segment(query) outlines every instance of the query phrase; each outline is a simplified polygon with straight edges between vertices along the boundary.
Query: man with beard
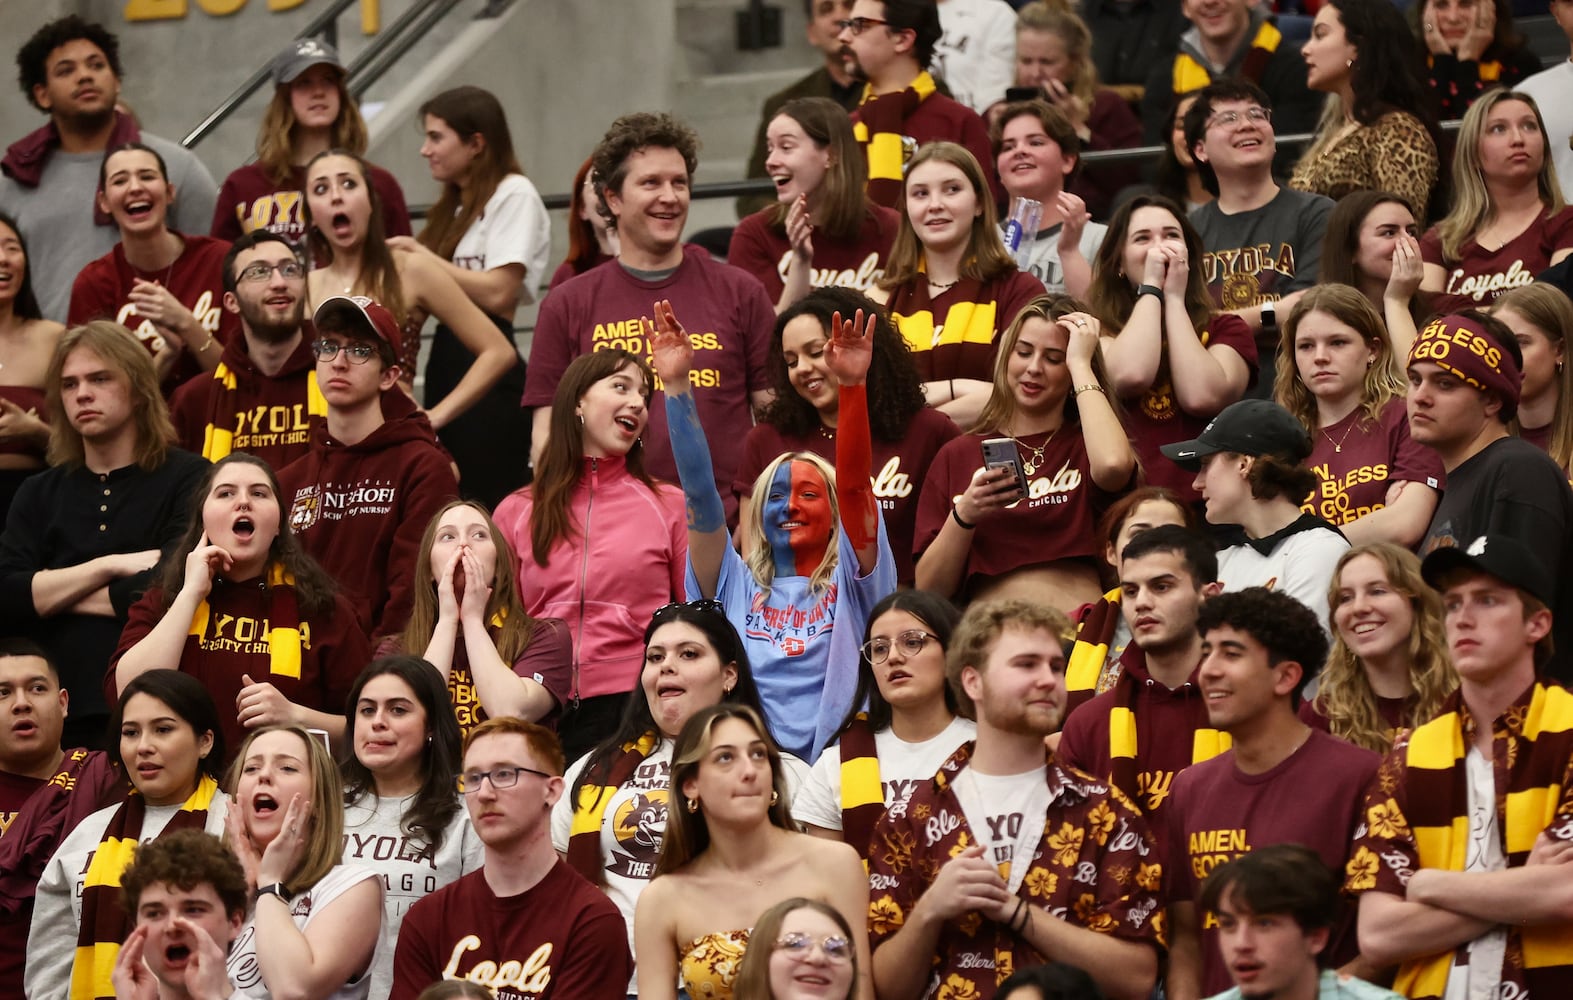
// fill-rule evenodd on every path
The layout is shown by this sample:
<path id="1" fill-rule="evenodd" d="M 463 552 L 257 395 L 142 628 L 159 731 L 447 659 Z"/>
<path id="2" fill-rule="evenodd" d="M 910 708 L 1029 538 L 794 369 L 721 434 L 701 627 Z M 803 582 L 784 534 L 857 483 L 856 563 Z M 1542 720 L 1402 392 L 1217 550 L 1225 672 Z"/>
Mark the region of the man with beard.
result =
<path id="1" fill-rule="evenodd" d="M 170 410 L 180 446 L 215 462 L 233 451 L 245 451 L 267 461 L 276 471 L 309 451 L 309 417 L 327 414 L 326 403 L 317 385 L 314 358 L 302 328 L 307 272 L 284 237 L 262 229 L 241 236 L 231 247 L 223 262 L 224 308 L 240 316 L 242 336 L 229 341 L 215 371 L 195 376 L 174 392 Z"/>
<path id="2" fill-rule="evenodd" d="M 44 25 L 20 48 L 17 58 L 21 88 L 33 105 L 50 116 L 50 122 L 10 146 L 0 162 L 0 211 L 16 219 L 29 247 L 29 268 L 42 312 L 48 318 L 65 321 L 73 280 L 86 264 L 110 252 L 121 237 L 112 219 L 94 206 L 103 152 L 128 142 L 144 142 L 164 159 L 169 180 L 180 194 L 170 213 L 170 228 L 183 233 L 206 233 L 218 191 L 210 173 L 192 153 L 173 141 L 140 132 L 132 116 L 116 110 L 120 89 L 121 67 L 116 36 L 101 26 L 71 14 Z"/>
<path id="3" fill-rule="evenodd" d="M 869 853 L 872 972 L 879 996 L 963 996 L 989 1000 L 1014 969 L 1053 960 L 1085 968 L 1110 997 L 1146 997 L 1156 980 L 1160 865 L 1144 819 L 1126 796 L 1056 761 L 1043 742 L 1059 723 L 1061 678 L 1053 668 L 1061 646 L 1049 608 L 1009 599 L 972 605 L 962 619 L 947 653 L 946 674 L 964 711 L 976 710 L 977 738 L 952 754 L 933 779 L 915 787 L 903 814 L 886 813 L 876 826 Z"/>
<path id="4" fill-rule="evenodd" d="M 856 79 L 866 82 L 860 103 L 853 116 L 855 134 L 864 147 L 869 161 L 868 197 L 879 204 L 899 209 L 902 191 L 902 170 L 908 156 L 907 142 L 951 141 L 965 146 L 982 166 L 992 162 L 988 130 L 982 118 L 970 108 L 938 92 L 936 81 L 927 71 L 943 31 L 935 0 L 856 0 L 850 18 L 844 21 L 838 38 L 847 56 L 846 65 Z M 984 167 L 996 200 L 1003 200 L 1003 192 L 993 171 Z"/>

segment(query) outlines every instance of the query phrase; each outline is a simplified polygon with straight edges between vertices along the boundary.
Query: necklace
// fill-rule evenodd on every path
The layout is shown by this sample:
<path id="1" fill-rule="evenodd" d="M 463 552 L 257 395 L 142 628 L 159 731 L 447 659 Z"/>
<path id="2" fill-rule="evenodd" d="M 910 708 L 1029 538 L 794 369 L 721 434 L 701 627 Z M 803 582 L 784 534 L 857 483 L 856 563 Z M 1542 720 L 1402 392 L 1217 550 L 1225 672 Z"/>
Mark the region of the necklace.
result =
<path id="1" fill-rule="evenodd" d="M 1347 439 L 1360 421 L 1357 419 L 1352 421 L 1344 433 L 1341 439 L 1335 441 L 1331 435 L 1324 427 L 1320 429 L 1329 442 L 1334 444 L 1335 453 L 1341 453 L 1343 444 Z"/>
<path id="2" fill-rule="evenodd" d="M 1047 446 L 1052 440 L 1059 428 L 1057 427 L 1049 432 L 1042 445 L 1035 447 L 1030 446 L 1014 435 L 1008 435 L 1013 442 L 1018 446 L 1018 451 L 1025 449 L 1031 453 L 1031 457 L 1023 459 L 1023 471 L 1028 477 L 1033 476 L 1044 461 L 1044 454 Z"/>
<path id="3" fill-rule="evenodd" d="M 928 284 L 931 289 L 947 290 L 959 283 L 960 278 L 944 283 L 928 280 Z"/>

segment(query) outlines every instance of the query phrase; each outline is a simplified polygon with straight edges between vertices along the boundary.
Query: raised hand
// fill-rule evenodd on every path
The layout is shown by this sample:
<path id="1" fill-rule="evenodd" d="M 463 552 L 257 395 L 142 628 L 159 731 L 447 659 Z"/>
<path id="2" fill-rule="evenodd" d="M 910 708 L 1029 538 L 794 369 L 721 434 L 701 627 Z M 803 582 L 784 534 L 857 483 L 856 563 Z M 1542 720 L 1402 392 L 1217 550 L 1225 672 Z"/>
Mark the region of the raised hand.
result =
<path id="1" fill-rule="evenodd" d="M 115 992 L 116 1000 L 157 1000 L 159 989 L 158 982 L 143 960 L 149 931 L 147 925 L 138 925 L 130 934 L 120 948 L 111 975 L 111 983 Z"/>
<path id="2" fill-rule="evenodd" d="M 295 717 L 297 706 L 286 698 L 271 682 L 256 683 L 246 674 L 242 675 L 243 686 L 236 698 L 238 722 L 247 729 L 263 726 L 294 724 L 298 721 Z"/>
<path id="3" fill-rule="evenodd" d="M 1407 305 L 1419 289 L 1423 275 L 1423 263 L 1418 241 L 1407 233 L 1400 233 L 1395 242 L 1391 259 L 1392 267 L 1389 279 L 1384 290 L 1384 298 Z"/>
<path id="4" fill-rule="evenodd" d="M 920 899 L 919 905 L 930 904 L 933 914 L 948 921 L 972 912 L 978 912 L 991 919 L 1004 921 L 998 914 L 1013 907 L 1013 898 L 997 868 L 984 857 L 985 850 L 981 845 L 973 844 L 945 863 L 929 888 Z"/>
<path id="5" fill-rule="evenodd" d="M 461 558 L 459 570 L 463 575 L 463 591 L 459 617 L 466 621 L 484 622 L 485 612 L 492 594 L 492 585 L 483 577 L 479 561 L 467 547 L 460 547 L 458 554 Z"/>
<path id="6" fill-rule="evenodd" d="M 1496 23 L 1496 9 L 1493 0 L 1478 0 L 1475 6 L 1474 15 L 1463 39 L 1458 43 L 1457 56 L 1461 61 L 1479 61 L 1494 40 Z"/>
<path id="7" fill-rule="evenodd" d="M 863 310 L 859 309 L 852 320 L 844 320 L 838 311 L 833 313 L 829 340 L 824 351 L 824 363 L 841 385 L 861 385 L 865 381 L 872 357 L 876 316 L 871 312 L 865 317 Z"/>
<path id="8" fill-rule="evenodd" d="M 812 237 L 813 227 L 809 213 L 806 194 L 799 196 L 793 203 L 788 212 L 785 222 L 786 235 L 796 262 L 806 266 L 811 263 L 813 255 Z"/>
<path id="9" fill-rule="evenodd" d="M 655 322 L 642 315 L 641 325 L 651 348 L 653 366 L 667 393 L 682 393 L 688 391 L 689 375 L 693 365 L 694 351 L 685 330 L 676 318 L 669 300 L 659 300 L 654 304 Z"/>
<path id="10" fill-rule="evenodd" d="M 1052 78 L 1045 85 L 1043 89 L 1050 102 L 1058 109 L 1064 113 L 1079 135 L 1086 126 L 1090 111 L 1087 102 L 1075 95 L 1063 81 Z"/>
<path id="11" fill-rule="evenodd" d="M 260 859 L 255 844 L 245 826 L 243 807 L 238 800 L 232 799 L 229 803 L 225 821 L 226 831 L 229 847 L 241 864 L 246 876 L 249 888 L 254 892 L 258 885 L 258 870 Z"/>
<path id="12" fill-rule="evenodd" d="M 1023 495 L 1018 486 L 1012 470 L 1001 467 L 991 469 L 985 466 L 977 470 L 973 475 L 968 486 L 955 501 L 956 510 L 961 518 L 971 524 L 975 524 L 1000 512 L 1020 500 Z"/>
<path id="13" fill-rule="evenodd" d="M 1084 312 L 1071 312 L 1057 320 L 1057 324 L 1066 330 L 1069 336 L 1066 354 L 1067 362 L 1072 371 L 1081 370 L 1076 366 L 1083 365 L 1090 369 L 1093 359 L 1099 348 L 1099 339 L 1101 332 L 1101 323 L 1096 317 Z"/>
<path id="14" fill-rule="evenodd" d="M 135 307 L 137 314 L 150 321 L 162 330 L 172 333 L 192 348 L 200 346 L 200 338 L 197 343 L 191 343 L 203 329 L 192 312 L 185 306 L 166 288 L 158 282 L 136 278 L 128 295 L 128 301 Z"/>
<path id="15" fill-rule="evenodd" d="M 1069 192 L 1063 191 L 1056 197 L 1056 205 L 1062 217 L 1062 223 L 1057 242 L 1058 249 L 1062 255 L 1078 248 L 1086 225 L 1092 219 L 1083 199 Z"/>
<path id="16" fill-rule="evenodd" d="M 1146 251 L 1143 272 L 1140 283 L 1164 288 L 1169 259 L 1162 244 L 1154 243 Z"/>
<path id="17" fill-rule="evenodd" d="M 233 995 L 234 987 L 227 974 L 227 953 L 205 929 L 184 917 L 176 917 L 172 923 L 185 934 L 190 943 L 190 950 L 183 976 L 187 994 L 193 1000 L 226 1000 Z"/>
<path id="18" fill-rule="evenodd" d="M 257 876 L 261 885 L 268 885 L 285 881 L 295 869 L 305 849 L 310 815 L 310 804 L 297 793 L 292 796 L 286 809 L 279 833 L 267 846 L 262 853 L 257 870 Z"/>
<path id="19" fill-rule="evenodd" d="M 462 577 L 463 570 L 460 564 L 461 548 L 453 553 L 446 562 L 438 578 L 436 586 L 438 601 L 439 621 L 448 621 L 457 620 L 460 612 L 460 603 L 456 580 Z"/>
<path id="20" fill-rule="evenodd" d="M 204 532 L 186 559 L 183 589 L 200 599 L 205 599 L 210 592 L 214 580 L 220 573 L 229 572 L 233 563 L 228 551 L 211 543 Z"/>
<path id="21" fill-rule="evenodd" d="M 1188 252 L 1184 243 L 1180 241 L 1162 243 L 1161 250 L 1166 258 L 1166 268 L 1162 285 L 1166 297 L 1182 302 L 1187 287 L 1189 272 Z"/>

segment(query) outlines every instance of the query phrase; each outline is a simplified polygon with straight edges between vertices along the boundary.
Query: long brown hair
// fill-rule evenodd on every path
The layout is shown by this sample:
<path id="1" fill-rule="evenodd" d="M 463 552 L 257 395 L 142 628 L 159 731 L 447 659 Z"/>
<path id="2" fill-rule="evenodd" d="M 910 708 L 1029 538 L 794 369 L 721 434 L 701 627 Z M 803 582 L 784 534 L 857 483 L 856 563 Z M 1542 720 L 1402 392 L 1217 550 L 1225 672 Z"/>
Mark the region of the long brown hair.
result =
<path id="1" fill-rule="evenodd" d="M 815 228 L 838 240 L 854 240 L 872 209 L 866 195 L 867 175 L 866 157 L 859 147 L 847 111 L 838 103 L 828 98 L 808 97 L 789 100 L 776 113 L 775 117 L 786 116 L 796 122 L 808 138 L 820 150 L 829 153 L 830 163 L 817 193 L 818 209 L 813 220 Z M 779 234 L 785 234 L 785 221 L 791 205 L 778 202 L 771 207 L 770 224 Z"/>
<path id="2" fill-rule="evenodd" d="M 1362 385 L 1360 404 L 1364 412 L 1363 423 L 1374 424 L 1388 403 L 1405 395 L 1406 387 L 1399 370 L 1399 362 L 1392 349 L 1384 320 L 1361 292 L 1348 284 L 1319 284 L 1307 290 L 1290 312 L 1281 330 L 1274 394 L 1275 400 L 1298 419 L 1314 435 L 1319 427 L 1317 400 L 1300 376 L 1295 359 L 1295 344 L 1299 326 L 1312 311 L 1320 311 L 1352 329 L 1377 356 L 1366 369 Z"/>
<path id="3" fill-rule="evenodd" d="M 1328 589 L 1329 623 L 1334 637 L 1313 705 L 1328 719 L 1331 734 L 1354 744 L 1384 753 L 1391 748 L 1392 738 L 1377 706 L 1376 696 L 1363 664 L 1345 642 L 1339 630 L 1331 625 L 1332 614 L 1338 608 L 1341 573 L 1354 558 L 1369 556 L 1381 563 L 1389 585 L 1409 600 L 1416 621 L 1407 646 L 1411 695 L 1406 699 L 1402 727 L 1416 727 L 1434 718 L 1449 695 L 1460 682 L 1448 656 L 1441 597 L 1422 579 L 1419 559 L 1410 551 L 1392 543 L 1383 542 L 1349 548 L 1338 561 Z"/>
<path id="4" fill-rule="evenodd" d="M 260 123 L 256 147 L 258 161 L 269 181 L 278 186 L 291 182 L 297 121 L 291 104 L 291 85 L 284 84 L 277 86 Z M 331 128 L 330 147 L 349 151 L 358 156 L 365 154 L 369 139 L 366 123 L 347 87 L 343 70 L 335 73 L 340 111 Z"/>
<path id="5" fill-rule="evenodd" d="M 654 872 L 655 877 L 678 870 L 703 853 L 710 844 L 710 834 L 700 803 L 696 800 L 693 808 L 688 808 L 684 800 L 683 785 L 690 778 L 697 776 L 713 740 L 714 728 L 725 719 L 740 719 L 749 725 L 764 744 L 772 778 L 773 800 L 768 810 L 768 822 L 784 830 L 796 830 L 788 809 L 789 791 L 779 749 L 760 715 L 748 706 L 733 702 L 723 702 L 698 711 L 686 724 L 676 740 L 671 763 L 670 804 L 661 853 Z"/>
<path id="6" fill-rule="evenodd" d="M 1107 234 L 1094 258 L 1092 279 L 1088 291 L 1089 311 L 1099 319 L 1105 335 L 1118 335 L 1136 305 L 1136 282 L 1124 274 L 1124 253 L 1132 216 L 1140 208 L 1153 207 L 1164 209 L 1176 219 L 1182 232 L 1190 265 L 1184 299 L 1188 316 L 1197 331 L 1204 331 L 1217 311 L 1210 294 L 1199 263 L 1204 257 L 1205 249 L 1199 234 L 1185 212 L 1173 200 L 1157 195 L 1139 195 L 1126 202 L 1111 219 Z"/>
<path id="7" fill-rule="evenodd" d="M 107 320 L 95 320 L 66 331 L 57 343 L 45 376 L 45 406 L 48 414 L 49 434 L 47 458 L 50 465 L 82 466 L 85 461 L 85 448 L 82 436 L 70 423 L 65 412 L 61 383 L 63 367 L 69 355 L 78 348 L 90 349 L 118 377 L 127 382 L 136 434 L 134 461 L 143 470 L 153 470 L 163 464 L 176 435 L 151 356 L 130 330 L 118 323 Z"/>
<path id="8" fill-rule="evenodd" d="M 422 105 L 419 111 L 422 122 L 429 116 L 442 120 L 465 142 L 477 135 L 483 139 L 483 148 L 472 161 L 464 185 L 452 180 L 445 182 L 438 198 L 428 213 L 426 224 L 416 239 L 445 260 L 451 260 L 460 239 L 481 216 L 487 203 L 503 179 L 511 174 L 524 174 L 516 155 L 505 113 L 499 101 L 491 92 L 475 86 L 460 86 L 437 94 Z"/>
<path id="9" fill-rule="evenodd" d="M 973 220 L 960 271 L 962 277 L 983 281 L 993 280 L 1017 269 L 1017 264 L 1005 248 L 999 231 L 993 195 L 987 184 L 982 168 L 969 150 L 959 144 L 950 142 L 932 142 L 922 146 L 906 167 L 906 182 L 918 167 L 930 162 L 946 163 L 959 169 L 970 183 L 980 210 Z M 922 273 L 926 252 L 913 227 L 910 217 L 903 204 L 898 228 L 879 286 L 886 289 L 893 289 L 914 280 Z"/>
<path id="10" fill-rule="evenodd" d="M 549 433 L 531 489 L 533 500 L 530 516 L 531 555 L 538 565 L 547 566 L 551 548 L 561 539 L 569 538 L 575 531 L 570 512 L 572 495 L 583 474 L 583 429 L 574 412 L 582 396 L 597 382 L 631 365 L 644 379 L 647 406 L 653 393 L 654 375 L 643 358 L 619 348 L 582 354 L 569 365 L 558 382 L 550 414 Z M 644 470 L 642 440 L 637 440 L 624 459 L 628 472 L 656 493 L 658 483 Z"/>
<path id="11" fill-rule="evenodd" d="M 468 507 L 479 513 L 496 548 L 496 562 L 490 597 L 483 616 L 489 621 L 501 613 L 503 623 L 492 639 L 504 663 L 513 664 L 521 657 L 533 638 L 537 623 L 523 608 L 519 597 L 512 550 L 484 506 L 473 501 L 460 499 L 448 502 L 429 520 L 417 551 L 414 572 L 413 608 L 401 639 L 402 647 L 406 652 L 420 657 L 430 643 L 439 615 L 437 591 L 431 553 L 440 522 L 448 512 L 460 507 Z"/>
<path id="12" fill-rule="evenodd" d="M 331 156 L 341 156 L 354 161 L 370 204 L 371 211 L 362 250 L 361 267 L 353 292 L 368 296 L 386 307 L 401 327 L 407 321 L 409 313 L 398 267 L 388 246 L 383 206 L 376 186 L 370 183 L 369 165 L 361 155 L 336 147 L 317 154 L 308 164 L 306 187 L 309 195 L 309 176 L 311 169 L 318 161 Z M 333 261 L 332 246 L 317 227 L 311 213 L 309 196 L 302 199 L 302 211 L 313 262 L 318 267 Z"/>

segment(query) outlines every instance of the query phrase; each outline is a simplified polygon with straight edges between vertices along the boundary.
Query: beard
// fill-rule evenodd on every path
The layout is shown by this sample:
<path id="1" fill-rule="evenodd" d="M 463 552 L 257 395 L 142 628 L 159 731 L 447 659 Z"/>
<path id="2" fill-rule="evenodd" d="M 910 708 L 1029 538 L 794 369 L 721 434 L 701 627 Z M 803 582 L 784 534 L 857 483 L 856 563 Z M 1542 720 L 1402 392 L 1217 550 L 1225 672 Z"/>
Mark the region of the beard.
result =
<path id="1" fill-rule="evenodd" d="M 276 345 L 286 342 L 300 332 L 304 313 L 304 297 L 297 299 L 294 309 L 286 319 L 280 322 L 272 322 L 263 310 L 260 305 L 254 305 L 238 297 L 241 319 L 249 333 L 260 342 L 267 345 Z"/>
<path id="2" fill-rule="evenodd" d="M 863 67 L 850 46 L 842 45 L 839 51 L 838 56 L 845 72 L 858 81 L 869 82 L 870 76 Z"/>

